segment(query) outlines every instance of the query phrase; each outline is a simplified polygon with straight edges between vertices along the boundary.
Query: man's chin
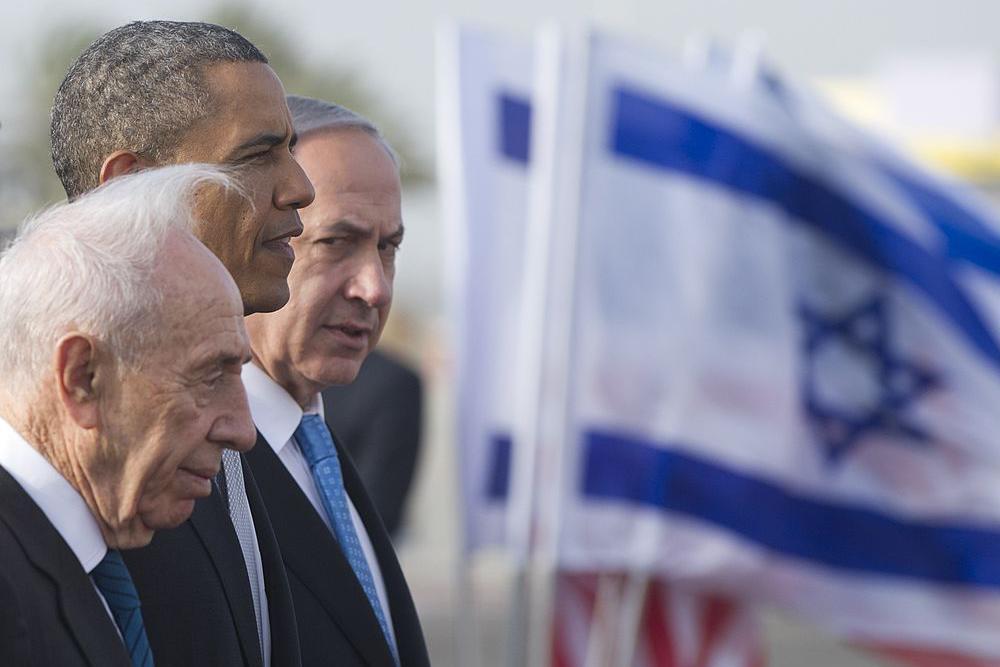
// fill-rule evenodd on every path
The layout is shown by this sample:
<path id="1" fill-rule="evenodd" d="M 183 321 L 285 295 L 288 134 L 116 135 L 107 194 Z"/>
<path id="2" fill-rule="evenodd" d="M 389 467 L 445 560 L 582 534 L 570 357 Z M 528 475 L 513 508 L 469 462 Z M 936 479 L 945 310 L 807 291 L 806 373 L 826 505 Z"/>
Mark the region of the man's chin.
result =
<path id="1" fill-rule="evenodd" d="M 195 505 L 196 499 L 175 500 L 167 511 L 149 513 L 141 516 L 141 522 L 145 530 L 151 532 L 173 529 L 184 523 L 192 515 Z"/>
<path id="2" fill-rule="evenodd" d="M 267 313 L 277 311 L 287 304 L 290 295 L 285 276 L 280 279 L 275 278 L 275 284 L 268 289 L 241 290 L 241 295 L 244 305 L 244 315 L 250 315 L 256 313 Z"/>
<path id="3" fill-rule="evenodd" d="M 140 519 L 137 519 L 129 525 L 113 532 L 112 534 L 105 536 L 109 548 L 124 550 L 139 548 L 146 546 L 152 541 L 154 534 L 154 529 L 150 528 Z"/>

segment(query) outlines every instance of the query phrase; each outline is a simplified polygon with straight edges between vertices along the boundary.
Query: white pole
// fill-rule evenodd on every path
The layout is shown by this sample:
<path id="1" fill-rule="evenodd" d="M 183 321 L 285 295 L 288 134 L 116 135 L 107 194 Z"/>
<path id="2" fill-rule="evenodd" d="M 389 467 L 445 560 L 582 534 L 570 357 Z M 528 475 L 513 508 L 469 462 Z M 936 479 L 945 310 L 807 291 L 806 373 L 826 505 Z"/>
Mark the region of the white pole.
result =
<path id="1" fill-rule="evenodd" d="M 622 587 L 619 578 L 613 575 L 601 574 L 598 579 L 598 585 L 593 614 L 591 620 L 584 667 L 609 667 L 615 654 L 617 629 L 622 601 Z"/>
<path id="2" fill-rule="evenodd" d="M 536 315 L 545 325 L 538 361 L 543 371 L 535 387 L 536 406 L 548 406 L 534 412 L 534 443 L 537 448 L 535 509 L 531 547 L 531 602 L 527 666 L 548 667 L 552 648 L 555 584 L 558 568 L 560 521 L 569 471 L 573 467 L 572 446 L 567 442 L 573 370 L 570 354 L 574 332 L 574 289 L 577 255 L 577 232 L 578 228 L 590 31 L 578 30 L 569 38 L 555 27 L 539 31 L 536 54 L 535 122 L 532 129 L 536 134 L 532 149 L 537 149 L 529 196 L 529 227 L 545 231 L 544 256 L 534 258 L 545 270 L 546 280 L 538 285 L 548 293 Z"/>
<path id="3" fill-rule="evenodd" d="M 646 597 L 650 581 L 650 574 L 643 572 L 629 572 L 625 581 L 619 620 L 617 627 L 616 655 L 617 659 L 614 664 L 618 667 L 630 667 L 633 663 L 639 639 L 641 624 Z"/>

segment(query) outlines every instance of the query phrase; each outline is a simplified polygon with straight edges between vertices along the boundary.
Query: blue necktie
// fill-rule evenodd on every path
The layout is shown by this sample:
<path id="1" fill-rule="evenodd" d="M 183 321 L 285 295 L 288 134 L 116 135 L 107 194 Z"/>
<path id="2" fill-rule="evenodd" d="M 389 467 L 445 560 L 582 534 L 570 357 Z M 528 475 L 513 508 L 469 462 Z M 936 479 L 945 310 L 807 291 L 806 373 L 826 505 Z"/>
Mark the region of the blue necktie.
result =
<path id="1" fill-rule="evenodd" d="M 351 518 L 338 455 L 328 428 L 322 418 L 315 414 L 304 414 L 294 436 L 310 468 L 325 510 L 342 550 L 364 591 L 379 623 L 396 663 L 400 664 L 396 649 L 392 641 L 386 617 L 378 598 L 373 577 L 363 552 Z"/>
<path id="2" fill-rule="evenodd" d="M 91 572 L 92 579 L 106 601 L 121 634 L 132 663 L 133 667 L 154 667 L 153 657 L 143 623 L 139 598 L 130 575 L 119 551 L 109 549 L 104 558 Z"/>

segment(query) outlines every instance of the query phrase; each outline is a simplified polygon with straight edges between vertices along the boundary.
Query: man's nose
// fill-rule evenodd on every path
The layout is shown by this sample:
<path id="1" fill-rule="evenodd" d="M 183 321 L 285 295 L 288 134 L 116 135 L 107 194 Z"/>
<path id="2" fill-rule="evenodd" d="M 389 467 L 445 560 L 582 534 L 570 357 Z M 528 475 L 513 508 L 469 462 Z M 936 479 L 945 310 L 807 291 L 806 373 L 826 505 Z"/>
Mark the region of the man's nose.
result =
<path id="1" fill-rule="evenodd" d="M 367 257 L 352 277 L 348 287 L 348 297 L 352 299 L 359 299 L 365 302 L 370 308 L 379 308 L 389 303 L 392 296 L 392 279 L 387 275 L 380 257 L 376 251 L 373 257 Z"/>
<path id="2" fill-rule="evenodd" d="M 246 395 L 243 385 L 239 382 L 239 388 L 235 391 L 227 410 L 215 421 L 210 439 L 226 448 L 242 452 L 249 451 L 254 445 L 256 441 L 256 430 L 251 417 Z"/>
<path id="3" fill-rule="evenodd" d="M 276 185 L 274 193 L 274 206 L 280 210 L 304 208 L 313 202 L 315 195 L 315 188 L 297 161 L 288 156 L 286 172 Z"/>

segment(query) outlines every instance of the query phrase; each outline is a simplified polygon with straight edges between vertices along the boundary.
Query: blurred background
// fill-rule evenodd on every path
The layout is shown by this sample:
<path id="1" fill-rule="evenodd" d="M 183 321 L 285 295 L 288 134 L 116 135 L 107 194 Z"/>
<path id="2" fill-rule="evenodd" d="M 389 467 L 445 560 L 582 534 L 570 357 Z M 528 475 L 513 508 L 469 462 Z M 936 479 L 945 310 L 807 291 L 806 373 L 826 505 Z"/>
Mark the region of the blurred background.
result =
<path id="1" fill-rule="evenodd" d="M 281 7 L 265 2 L 214 3 L 196 0 L 108 1 L 98 4 L 44 0 L 30 3 L 5 1 L 0 37 L 0 230 L 15 227 L 28 213 L 63 198 L 48 155 L 48 114 L 52 96 L 70 61 L 97 35 L 128 20 L 158 18 L 213 21 L 239 30 L 265 51 L 288 91 L 337 101 L 373 119 L 402 155 L 407 236 L 396 279 L 396 299 L 383 347 L 419 370 L 425 389 L 423 440 L 414 486 L 395 539 L 423 620 L 435 665 L 458 665 L 456 624 L 459 531 L 449 372 L 441 273 L 443 236 L 435 185 L 434 26 L 441 17 L 455 18 L 529 37 L 540 22 L 588 23 L 626 33 L 677 53 L 692 35 L 731 41 L 749 36 L 760 41 L 771 60 L 789 76 L 814 83 L 850 115 L 993 196 L 1000 191 L 1000 3 L 990 0 L 957 0 L 947 4 L 925 0 L 845 0 L 835 3 L 809 3 L 790 0 L 656 2 L 652 0 L 508 0 L 502 3 L 433 0 L 338 2 L 286 0 Z M 875 665 L 879 663 L 789 619 L 768 614 L 765 625 L 769 663 L 775 667 Z M 472 582 L 485 665 L 501 665 L 506 634 L 510 574 L 502 558 L 486 555 L 475 564 Z"/>

